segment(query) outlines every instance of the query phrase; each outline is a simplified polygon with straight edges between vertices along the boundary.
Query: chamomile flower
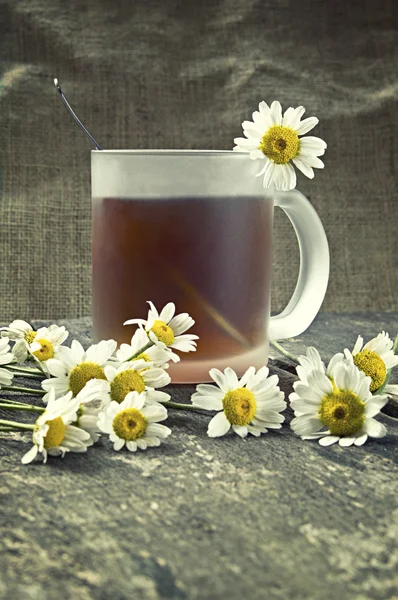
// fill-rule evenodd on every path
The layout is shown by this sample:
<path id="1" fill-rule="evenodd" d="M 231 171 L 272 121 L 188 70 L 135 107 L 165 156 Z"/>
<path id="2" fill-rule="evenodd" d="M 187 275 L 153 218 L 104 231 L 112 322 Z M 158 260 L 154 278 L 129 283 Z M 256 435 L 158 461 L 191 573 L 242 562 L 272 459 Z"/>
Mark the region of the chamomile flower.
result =
<path id="1" fill-rule="evenodd" d="M 284 395 L 278 387 L 278 375 L 268 377 L 269 371 L 268 367 L 263 367 L 256 372 L 255 367 L 250 367 L 240 380 L 231 368 L 225 369 L 224 373 L 216 369 L 210 370 L 210 375 L 217 385 L 201 384 L 197 386 L 196 391 L 191 398 L 193 405 L 203 409 L 219 411 L 209 423 L 208 432 L 209 437 L 219 437 L 225 435 L 231 428 L 242 438 L 246 437 L 249 433 L 258 437 L 263 433 L 267 433 L 267 429 L 279 429 L 284 420 L 284 416 L 279 413 L 286 408 L 286 403 L 283 399 Z"/>
<path id="2" fill-rule="evenodd" d="M 9 338 L 5 337 L 1 338 L 0 339 L 0 365 L 4 365 L 12 363 L 15 359 L 14 355 L 10 352 Z"/>
<path id="3" fill-rule="evenodd" d="M 59 456 L 60 455 L 64 456 L 66 452 L 85 452 L 91 443 L 89 434 L 81 429 L 70 424 L 76 420 L 79 401 L 70 392 L 64 396 L 56 399 L 53 389 L 49 396 L 48 403 L 46 409 L 37 419 L 33 433 L 33 447 L 22 457 L 22 463 L 27 464 L 33 461 L 39 453 L 43 456 L 43 462 L 46 463 L 47 459 L 47 455 Z"/>
<path id="4" fill-rule="evenodd" d="M 181 335 L 194 325 L 194 321 L 186 312 L 175 316 L 175 307 L 174 303 L 168 303 L 159 314 L 152 302 L 148 302 L 150 306 L 147 320 L 139 319 L 132 319 L 125 322 L 124 325 L 133 324 L 137 324 L 143 327 L 148 334 L 151 341 L 160 348 L 164 349 L 168 347 L 184 352 L 196 351 L 196 343 L 194 340 L 198 339 L 198 336 L 189 334 Z"/>
<path id="5" fill-rule="evenodd" d="M 70 391 L 76 396 L 90 380 L 95 379 L 107 380 L 104 368 L 109 362 L 111 357 L 115 351 L 117 343 L 113 340 L 104 340 L 91 346 L 85 351 L 83 347 L 77 340 L 73 340 L 70 348 L 61 346 L 58 350 L 58 359 L 48 359 L 47 364 L 48 370 L 52 377 L 41 382 L 41 384 L 46 393 L 53 389 L 57 398 Z M 43 398 L 44 404 L 47 401 L 48 393 Z"/>
<path id="6" fill-rule="evenodd" d="M 64 326 L 58 326 L 54 324 L 48 327 L 43 327 L 37 330 L 34 339 L 31 343 L 27 343 L 29 353 L 34 357 L 36 361 L 40 363 L 41 368 L 47 372 L 46 363 L 49 359 L 58 357 L 58 350 L 59 348 L 67 338 L 69 334 Z"/>
<path id="7" fill-rule="evenodd" d="M 337 364 L 344 360 L 344 353 L 338 353 L 333 356 L 326 367 L 322 360 L 318 351 L 315 347 L 308 347 L 306 350 L 306 354 L 298 356 L 299 364 L 296 368 L 296 371 L 302 383 L 307 383 L 309 375 L 315 370 L 324 373 L 333 381 L 333 372 Z"/>
<path id="8" fill-rule="evenodd" d="M 289 190 L 296 187 L 296 174 L 291 162 L 305 175 L 309 178 L 314 178 L 313 168 L 323 168 L 324 164 L 318 157 L 324 154 L 327 145 L 323 140 L 317 137 L 309 136 L 304 138 L 300 137 L 307 133 L 317 125 L 318 121 L 317 117 L 311 117 L 301 120 L 305 111 L 305 107 L 288 108 L 282 116 L 282 106 L 278 101 L 274 101 L 270 107 L 264 102 L 260 102 L 258 111 L 253 112 L 253 121 L 246 121 L 242 123 L 244 138 L 235 138 L 235 151 L 249 153 L 250 159 L 265 161 L 257 176 L 263 176 L 264 189 L 273 187 L 277 190 Z"/>
<path id="9" fill-rule="evenodd" d="M 143 359 L 141 359 L 123 363 L 117 368 L 112 365 L 105 366 L 105 375 L 110 384 L 110 399 L 120 404 L 125 398 L 127 394 L 133 391 L 140 393 L 146 391 L 148 387 L 153 389 L 163 387 L 169 384 L 171 380 L 169 375 L 165 370 L 158 367 L 154 367 Z M 151 390 L 147 394 L 151 396 Z M 155 401 L 155 396 L 152 397 Z"/>
<path id="10" fill-rule="evenodd" d="M 36 333 L 30 324 L 23 320 L 15 320 L 7 327 L 0 327 L 1 336 L 5 336 L 14 341 L 24 339 L 30 344 L 33 340 Z"/>
<path id="11" fill-rule="evenodd" d="M 161 406 L 145 405 L 146 396 L 145 392 L 140 394 L 137 392 L 129 392 L 121 404 L 113 400 L 100 415 L 98 421 L 98 425 L 101 431 L 108 434 L 115 450 L 118 451 L 125 445 L 129 451 L 135 452 L 137 449 L 144 450 L 150 447 L 155 447 L 160 445 L 161 441 L 168 437 L 172 431 L 169 428 L 159 423 L 167 418 L 167 410 Z"/>
<path id="12" fill-rule="evenodd" d="M 370 437 L 380 438 L 384 436 L 386 432 L 385 426 L 374 418 L 387 401 L 387 396 L 380 394 L 374 397 L 370 391 L 371 379 L 363 374 L 355 365 L 340 361 L 333 370 L 333 383 L 322 370 L 313 370 L 306 378 L 305 382 L 299 380 L 293 384 L 294 392 L 289 396 L 292 407 L 295 413 L 295 417 L 291 422 L 291 426 L 295 433 L 305 439 L 319 439 L 320 445 L 327 446 L 337 442 L 341 446 L 362 445 Z"/>
<path id="13" fill-rule="evenodd" d="M 77 394 L 76 399 L 79 402 L 77 412 L 77 418 L 73 425 L 85 431 L 89 434 L 91 441 L 90 445 L 96 443 L 100 437 L 98 433 L 98 419 L 99 415 L 109 403 L 109 384 L 106 380 L 93 379 L 88 382 L 81 391 Z"/>
<path id="14" fill-rule="evenodd" d="M 375 392 L 384 384 L 388 370 L 398 365 L 398 355 L 395 355 L 393 349 L 394 342 L 390 339 L 389 334 L 383 331 L 364 345 L 362 337 L 359 335 L 351 353 L 347 348 L 344 352 L 347 360 L 354 363 L 363 373 L 371 378 L 370 391 Z M 398 393 L 398 386 L 391 385 L 387 385 L 383 391 L 393 393 Z"/>
<path id="15" fill-rule="evenodd" d="M 7 337 L 15 343 L 12 349 L 12 352 L 16 359 L 21 364 L 27 360 L 28 354 L 28 345 L 34 340 L 36 333 L 30 324 L 23 320 L 14 320 L 9 326 L 0 328 L 1 335 Z"/>
<path id="16" fill-rule="evenodd" d="M 155 345 L 154 345 L 137 355 L 136 359 L 142 359 L 153 364 L 154 367 L 167 368 L 167 364 L 169 361 L 176 362 L 180 362 L 180 357 L 169 349 L 167 348 L 161 348 Z M 148 335 L 144 329 L 138 328 L 131 339 L 131 344 L 122 344 L 115 354 L 118 361 L 123 362 L 131 360 L 131 357 L 135 355 L 148 344 L 149 340 Z"/>

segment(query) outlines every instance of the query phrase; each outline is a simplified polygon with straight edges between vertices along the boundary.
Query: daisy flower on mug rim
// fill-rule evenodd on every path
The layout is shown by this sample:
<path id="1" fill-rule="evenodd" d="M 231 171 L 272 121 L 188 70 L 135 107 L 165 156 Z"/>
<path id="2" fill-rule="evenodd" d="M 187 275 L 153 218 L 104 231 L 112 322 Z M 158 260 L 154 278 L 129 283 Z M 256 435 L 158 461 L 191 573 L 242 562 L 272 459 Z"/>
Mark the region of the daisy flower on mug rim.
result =
<path id="1" fill-rule="evenodd" d="M 243 121 L 242 126 L 245 138 L 234 138 L 235 145 L 234 151 L 249 153 L 250 159 L 264 161 L 264 165 L 256 176 L 263 176 L 263 184 L 266 189 L 273 187 L 277 190 L 290 190 L 296 187 L 296 173 L 291 162 L 306 176 L 312 179 L 314 175 L 313 168 L 324 168 L 324 163 L 318 158 L 324 154 L 327 145 L 322 139 L 313 136 L 301 137 L 315 127 L 319 121 L 315 116 L 300 120 L 306 111 L 302 105 L 296 108 L 289 107 L 282 116 L 282 105 L 276 100 L 270 106 L 262 100 L 259 104 L 258 110 L 253 113 L 253 121 Z"/>
<path id="2" fill-rule="evenodd" d="M 196 391 L 191 398 L 193 405 L 202 409 L 218 411 L 209 423 L 208 430 L 209 437 L 219 437 L 224 435 L 231 429 L 244 439 L 249 433 L 257 437 L 271 429 L 280 429 L 285 417 L 279 413 L 286 408 L 283 393 L 278 386 L 278 375 L 269 376 L 269 369 L 265 366 L 257 371 L 251 366 L 239 380 L 232 368 L 226 368 L 223 373 L 217 369 L 211 369 L 209 374 L 216 384 L 201 384 L 196 387 Z"/>
<path id="3" fill-rule="evenodd" d="M 167 418 L 167 411 L 165 407 L 149 405 L 145 404 L 146 397 L 145 393 L 129 392 L 121 404 L 112 401 L 99 416 L 98 425 L 101 431 L 108 434 L 111 442 L 113 442 L 114 450 L 119 451 L 125 444 L 129 451 L 134 452 L 138 449 L 145 450 L 149 447 L 155 447 L 159 446 L 161 442 L 171 434 L 171 430 L 167 427 L 159 423 Z"/>
<path id="4" fill-rule="evenodd" d="M 290 423 L 292 430 L 303 439 L 318 439 L 321 445 L 326 446 L 338 442 L 340 446 L 363 445 L 369 437 L 379 438 L 384 436 L 386 432 L 385 426 L 374 418 L 387 401 L 389 397 L 381 394 L 373 396 L 370 390 L 371 377 L 366 377 L 355 365 L 344 362 L 338 362 L 333 372 L 333 383 L 322 370 L 314 370 L 307 378 L 306 383 L 299 380 L 293 384 L 294 392 L 290 394 L 289 398 L 296 417 Z"/>
<path id="5" fill-rule="evenodd" d="M 194 340 L 198 339 L 198 335 L 187 334 L 183 334 L 194 325 L 195 321 L 190 317 L 188 313 L 182 313 L 175 316 L 175 307 L 174 303 L 168 303 L 159 314 L 152 301 L 148 301 L 150 307 L 147 320 L 141 319 L 132 319 L 125 322 L 124 325 L 135 324 L 144 327 L 151 341 L 157 346 L 163 349 L 169 347 L 183 352 L 196 351 L 196 343 Z"/>

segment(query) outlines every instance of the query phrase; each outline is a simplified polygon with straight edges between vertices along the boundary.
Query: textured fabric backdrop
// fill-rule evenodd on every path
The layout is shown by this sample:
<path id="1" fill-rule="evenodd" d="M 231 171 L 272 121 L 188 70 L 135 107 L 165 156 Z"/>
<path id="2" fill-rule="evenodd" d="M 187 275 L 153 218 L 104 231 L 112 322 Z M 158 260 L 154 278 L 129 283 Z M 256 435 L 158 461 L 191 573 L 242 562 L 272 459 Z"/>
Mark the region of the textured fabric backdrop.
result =
<path id="1" fill-rule="evenodd" d="M 398 24 L 396 0 L 323 0 L 145 0 L 0 0 L 0 158 L 1 180 L 0 219 L 0 319 L 73 317 L 90 313 L 91 292 L 90 239 L 90 145 L 65 110 L 52 84 L 56 75 L 76 111 L 99 142 L 106 148 L 232 148 L 234 138 L 241 133 L 240 121 L 248 119 L 260 100 L 280 99 L 284 107 L 302 104 L 321 121 L 313 133 L 327 140 L 326 168 L 310 181 L 299 175 L 298 188 L 311 199 L 325 226 L 331 249 L 331 279 L 323 307 L 324 311 L 398 310 L 398 252 L 397 175 Z M 297 245 L 288 219 L 278 212 L 275 219 L 273 309 L 282 310 L 294 288 L 298 270 Z"/>

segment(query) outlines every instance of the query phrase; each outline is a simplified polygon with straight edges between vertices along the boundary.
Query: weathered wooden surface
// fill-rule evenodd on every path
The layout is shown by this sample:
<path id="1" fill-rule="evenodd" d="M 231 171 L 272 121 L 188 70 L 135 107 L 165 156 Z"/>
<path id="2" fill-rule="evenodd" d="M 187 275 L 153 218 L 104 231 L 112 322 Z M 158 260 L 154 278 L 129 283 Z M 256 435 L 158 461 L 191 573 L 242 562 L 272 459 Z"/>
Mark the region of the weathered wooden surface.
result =
<path id="1" fill-rule="evenodd" d="M 398 595 L 397 580 L 398 493 L 397 462 L 398 420 L 384 414 L 380 418 L 388 427 L 387 437 L 358 448 L 321 447 L 315 442 L 302 442 L 287 427 L 256 439 L 241 440 L 235 435 L 212 441 L 205 435 L 209 416 L 173 411 L 168 422 L 174 433 L 161 448 L 133 455 L 122 451 L 116 454 L 105 439 L 85 455 L 69 455 L 63 460 L 53 459 L 46 465 L 21 466 L 20 457 L 29 448 L 29 436 L 0 434 L 1 481 L 0 485 L 2 521 L 0 539 L 3 566 L 0 573 L 0 598 L 54 600 L 85 599 L 182 600 L 266 599 L 325 600 L 384 600 Z M 301 353 L 304 343 L 316 345 L 325 359 L 346 346 L 351 349 L 359 332 L 366 340 L 385 328 L 393 337 L 398 329 L 398 313 L 364 315 L 321 315 L 305 334 L 285 344 L 292 352 Z M 294 377 L 290 363 L 279 356 L 272 369 L 281 376 L 282 388 L 289 394 Z M 90 341 L 89 320 L 68 322 L 70 333 L 87 345 Z M 186 401 L 193 390 L 189 385 L 170 388 L 175 400 Z"/>

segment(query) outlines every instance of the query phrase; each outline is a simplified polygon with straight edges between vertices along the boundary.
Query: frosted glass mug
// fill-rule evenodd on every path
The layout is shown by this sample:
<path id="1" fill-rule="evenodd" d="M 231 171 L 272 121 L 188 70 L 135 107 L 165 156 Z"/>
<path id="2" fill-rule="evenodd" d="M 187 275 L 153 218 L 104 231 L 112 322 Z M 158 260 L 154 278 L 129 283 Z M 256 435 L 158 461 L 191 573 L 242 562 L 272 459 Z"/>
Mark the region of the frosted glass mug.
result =
<path id="1" fill-rule="evenodd" d="M 148 309 L 147 301 L 151 300 L 160 311 L 167 302 L 175 302 L 177 313 L 187 312 L 195 319 L 195 325 L 189 332 L 199 335 L 197 352 L 182 354 L 180 363 L 170 365 L 170 374 L 174 383 L 203 382 L 209 380 L 208 369 L 231 367 L 241 374 L 251 365 L 259 368 L 267 363 L 269 339 L 282 339 L 298 335 L 308 327 L 318 312 L 326 291 L 329 273 L 329 254 L 326 236 L 320 220 L 310 202 L 298 191 L 269 193 L 263 189 L 261 178 L 255 178 L 260 163 L 249 159 L 248 155 L 231 151 L 139 150 L 92 150 L 92 180 L 93 226 L 92 246 L 93 290 L 92 308 L 95 341 L 112 338 L 120 343 L 129 342 L 136 327 L 122 325 L 129 318 L 146 318 Z M 288 215 L 297 235 L 301 260 L 298 281 L 290 303 L 280 315 L 270 317 L 273 207 L 280 207 Z"/>

